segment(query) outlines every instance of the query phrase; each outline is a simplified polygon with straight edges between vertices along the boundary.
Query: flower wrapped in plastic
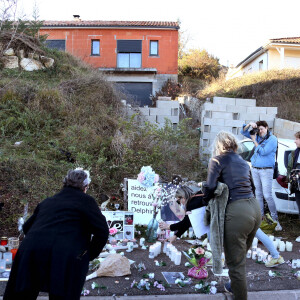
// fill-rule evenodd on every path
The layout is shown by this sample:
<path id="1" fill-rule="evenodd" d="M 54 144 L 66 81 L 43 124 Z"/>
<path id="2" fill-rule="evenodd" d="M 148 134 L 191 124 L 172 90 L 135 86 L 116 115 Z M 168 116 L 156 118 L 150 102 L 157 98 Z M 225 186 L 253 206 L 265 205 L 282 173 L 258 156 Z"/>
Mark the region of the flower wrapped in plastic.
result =
<path id="1" fill-rule="evenodd" d="M 151 166 L 143 166 L 141 169 L 141 171 L 138 175 L 137 180 L 144 186 L 148 188 L 148 187 L 152 187 L 155 183 L 158 183 L 159 179 L 159 175 L 155 173 Z"/>
<path id="2" fill-rule="evenodd" d="M 113 227 L 109 229 L 109 235 L 113 237 L 118 233 L 118 229 L 114 227 Z"/>

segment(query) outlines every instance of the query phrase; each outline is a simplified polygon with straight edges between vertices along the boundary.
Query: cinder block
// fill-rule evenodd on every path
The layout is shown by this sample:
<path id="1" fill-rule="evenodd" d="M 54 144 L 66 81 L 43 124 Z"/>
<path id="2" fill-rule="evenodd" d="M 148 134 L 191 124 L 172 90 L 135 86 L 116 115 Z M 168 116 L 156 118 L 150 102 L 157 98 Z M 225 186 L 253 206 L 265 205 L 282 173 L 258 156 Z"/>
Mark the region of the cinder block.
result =
<path id="1" fill-rule="evenodd" d="M 226 111 L 228 112 L 239 113 L 246 113 L 247 111 L 247 107 L 245 106 L 228 105 L 227 105 L 226 107 Z"/>
<path id="2" fill-rule="evenodd" d="M 255 107 L 256 105 L 256 99 L 247 99 L 238 98 L 234 99 L 236 100 L 236 106 L 240 106 Z"/>
<path id="3" fill-rule="evenodd" d="M 156 123 L 156 116 L 152 115 L 153 116 L 148 115 L 150 116 L 143 116 L 144 121 L 146 121 L 152 123 Z"/>
<path id="4" fill-rule="evenodd" d="M 145 107 L 139 107 L 139 110 L 141 114 L 145 116 L 149 116 L 150 115 L 149 112 L 149 108 Z"/>
<path id="5" fill-rule="evenodd" d="M 205 139 L 209 139 L 213 140 L 215 138 L 216 134 L 214 131 L 214 133 L 210 132 L 210 133 L 205 132 L 201 132 L 201 138 Z"/>
<path id="6" fill-rule="evenodd" d="M 248 113 L 244 114 L 245 113 L 240 113 L 239 117 L 241 121 L 250 120 L 252 121 L 250 122 L 255 122 L 259 120 L 259 114 L 257 113 L 258 114 L 252 113 L 253 114 Z M 247 123 L 246 121 L 245 123 Z"/>
<path id="7" fill-rule="evenodd" d="M 224 126 L 225 122 L 225 120 L 223 119 L 215 119 L 207 118 L 203 118 L 202 120 L 202 124 L 207 125 L 211 125 Z"/>
<path id="8" fill-rule="evenodd" d="M 226 112 L 226 105 L 219 105 L 212 103 L 207 102 L 203 104 L 203 109 L 206 110 L 215 111 Z"/>
<path id="9" fill-rule="evenodd" d="M 171 108 L 150 108 L 149 110 L 150 112 L 150 116 L 153 115 L 158 115 L 171 116 Z"/>
<path id="10" fill-rule="evenodd" d="M 221 126 L 211 125 L 210 130 L 211 133 L 217 133 L 223 130 L 224 130 L 224 126 Z"/>
<path id="11" fill-rule="evenodd" d="M 295 133 L 299 131 L 300 131 L 300 123 L 298 123 L 294 122 L 293 130 L 294 132 Z"/>
<path id="12" fill-rule="evenodd" d="M 267 114 L 269 114 L 276 115 L 278 112 L 278 108 L 276 107 L 267 107 Z"/>
<path id="13" fill-rule="evenodd" d="M 156 103 L 156 107 L 159 108 L 179 108 L 179 102 L 175 100 L 170 101 L 166 100 L 157 100 Z"/>
<path id="14" fill-rule="evenodd" d="M 220 112 L 216 112 L 212 111 L 212 119 L 232 119 L 233 116 L 232 113 Z"/>
<path id="15" fill-rule="evenodd" d="M 225 105 L 236 105 L 236 103 L 235 98 L 219 97 L 213 97 L 213 102 L 214 104 Z"/>
<path id="16" fill-rule="evenodd" d="M 291 122 L 287 120 L 286 119 L 283 123 L 283 127 L 285 130 L 289 130 L 293 131 L 294 127 L 294 126 L 293 122 Z"/>
<path id="17" fill-rule="evenodd" d="M 274 121 L 275 117 L 275 115 L 269 114 L 260 114 L 259 116 L 259 120 L 263 121 L 262 120 L 269 122 L 267 121 Z"/>
<path id="18" fill-rule="evenodd" d="M 267 108 L 265 107 L 247 107 L 247 113 L 253 113 L 266 114 Z"/>
<path id="19" fill-rule="evenodd" d="M 166 118 L 170 120 L 172 124 L 173 123 L 174 124 L 175 123 L 179 123 L 179 116 L 162 116 L 158 115 L 156 118 L 156 122 L 159 123 L 165 123 L 165 120 Z"/>
<path id="20" fill-rule="evenodd" d="M 244 123 L 242 120 L 225 120 L 225 124 L 224 124 L 225 126 L 234 127 L 242 127 Z"/>

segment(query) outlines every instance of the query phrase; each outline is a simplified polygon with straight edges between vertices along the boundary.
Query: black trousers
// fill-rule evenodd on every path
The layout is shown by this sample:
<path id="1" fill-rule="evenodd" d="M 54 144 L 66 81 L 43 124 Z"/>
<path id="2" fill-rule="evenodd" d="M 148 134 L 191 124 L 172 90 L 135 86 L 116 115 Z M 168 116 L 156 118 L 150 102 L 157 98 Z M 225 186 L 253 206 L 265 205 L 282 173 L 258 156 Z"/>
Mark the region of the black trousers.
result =
<path id="1" fill-rule="evenodd" d="M 17 300 L 17 299 L 24 300 L 36 300 L 39 294 L 39 291 L 26 291 L 19 293 L 14 293 L 16 294 L 12 295 L 12 298 L 4 298 L 4 300 L 6 299 Z M 60 296 L 53 295 L 49 294 L 49 300 L 64 300 L 64 297 Z"/>
<path id="2" fill-rule="evenodd" d="M 299 219 L 300 217 L 300 191 L 296 191 L 295 194 L 296 202 L 298 207 L 299 213 Z"/>

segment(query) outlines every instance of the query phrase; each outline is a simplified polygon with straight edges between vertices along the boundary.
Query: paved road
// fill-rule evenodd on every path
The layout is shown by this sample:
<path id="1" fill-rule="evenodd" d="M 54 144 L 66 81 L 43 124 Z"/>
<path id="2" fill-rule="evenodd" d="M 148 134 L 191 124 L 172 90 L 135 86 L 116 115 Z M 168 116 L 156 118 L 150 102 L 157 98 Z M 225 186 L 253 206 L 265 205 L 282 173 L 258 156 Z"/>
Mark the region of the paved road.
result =
<path id="1" fill-rule="evenodd" d="M 96 297 L 92 296 L 81 297 L 81 299 L 90 300 L 174 300 L 176 297 L 176 300 L 231 300 L 233 299 L 231 295 L 226 293 L 222 293 L 214 295 L 207 295 L 201 294 L 197 295 L 193 294 L 171 295 L 155 295 L 157 296 L 152 295 L 134 296 L 106 296 L 102 297 L 100 296 Z M 272 291 L 252 292 L 248 292 L 248 300 L 283 300 L 281 299 L 290 300 L 300 300 L 300 290 L 282 290 L 278 291 Z M 38 297 L 38 300 L 48 300 L 48 297 Z M 4 300 L 1 296 L 0 300 Z M 21 299 L 15 299 L 18 300 L 23 300 Z"/>

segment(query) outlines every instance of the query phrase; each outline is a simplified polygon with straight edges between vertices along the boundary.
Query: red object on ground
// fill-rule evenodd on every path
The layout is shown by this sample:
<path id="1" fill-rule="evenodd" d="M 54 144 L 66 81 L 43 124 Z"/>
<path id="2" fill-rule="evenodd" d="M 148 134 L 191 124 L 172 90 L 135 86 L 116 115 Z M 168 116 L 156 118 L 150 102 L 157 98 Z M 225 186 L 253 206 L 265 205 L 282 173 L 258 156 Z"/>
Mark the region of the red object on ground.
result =
<path id="1" fill-rule="evenodd" d="M 2 237 L 0 243 L 1 246 L 6 246 L 8 243 L 8 238 L 6 237 Z"/>
<path id="2" fill-rule="evenodd" d="M 18 250 L 19 249 L 11 249 L 10 251 L 12 254 L 12 260 L 14 260 L 16 254 Z"/>

